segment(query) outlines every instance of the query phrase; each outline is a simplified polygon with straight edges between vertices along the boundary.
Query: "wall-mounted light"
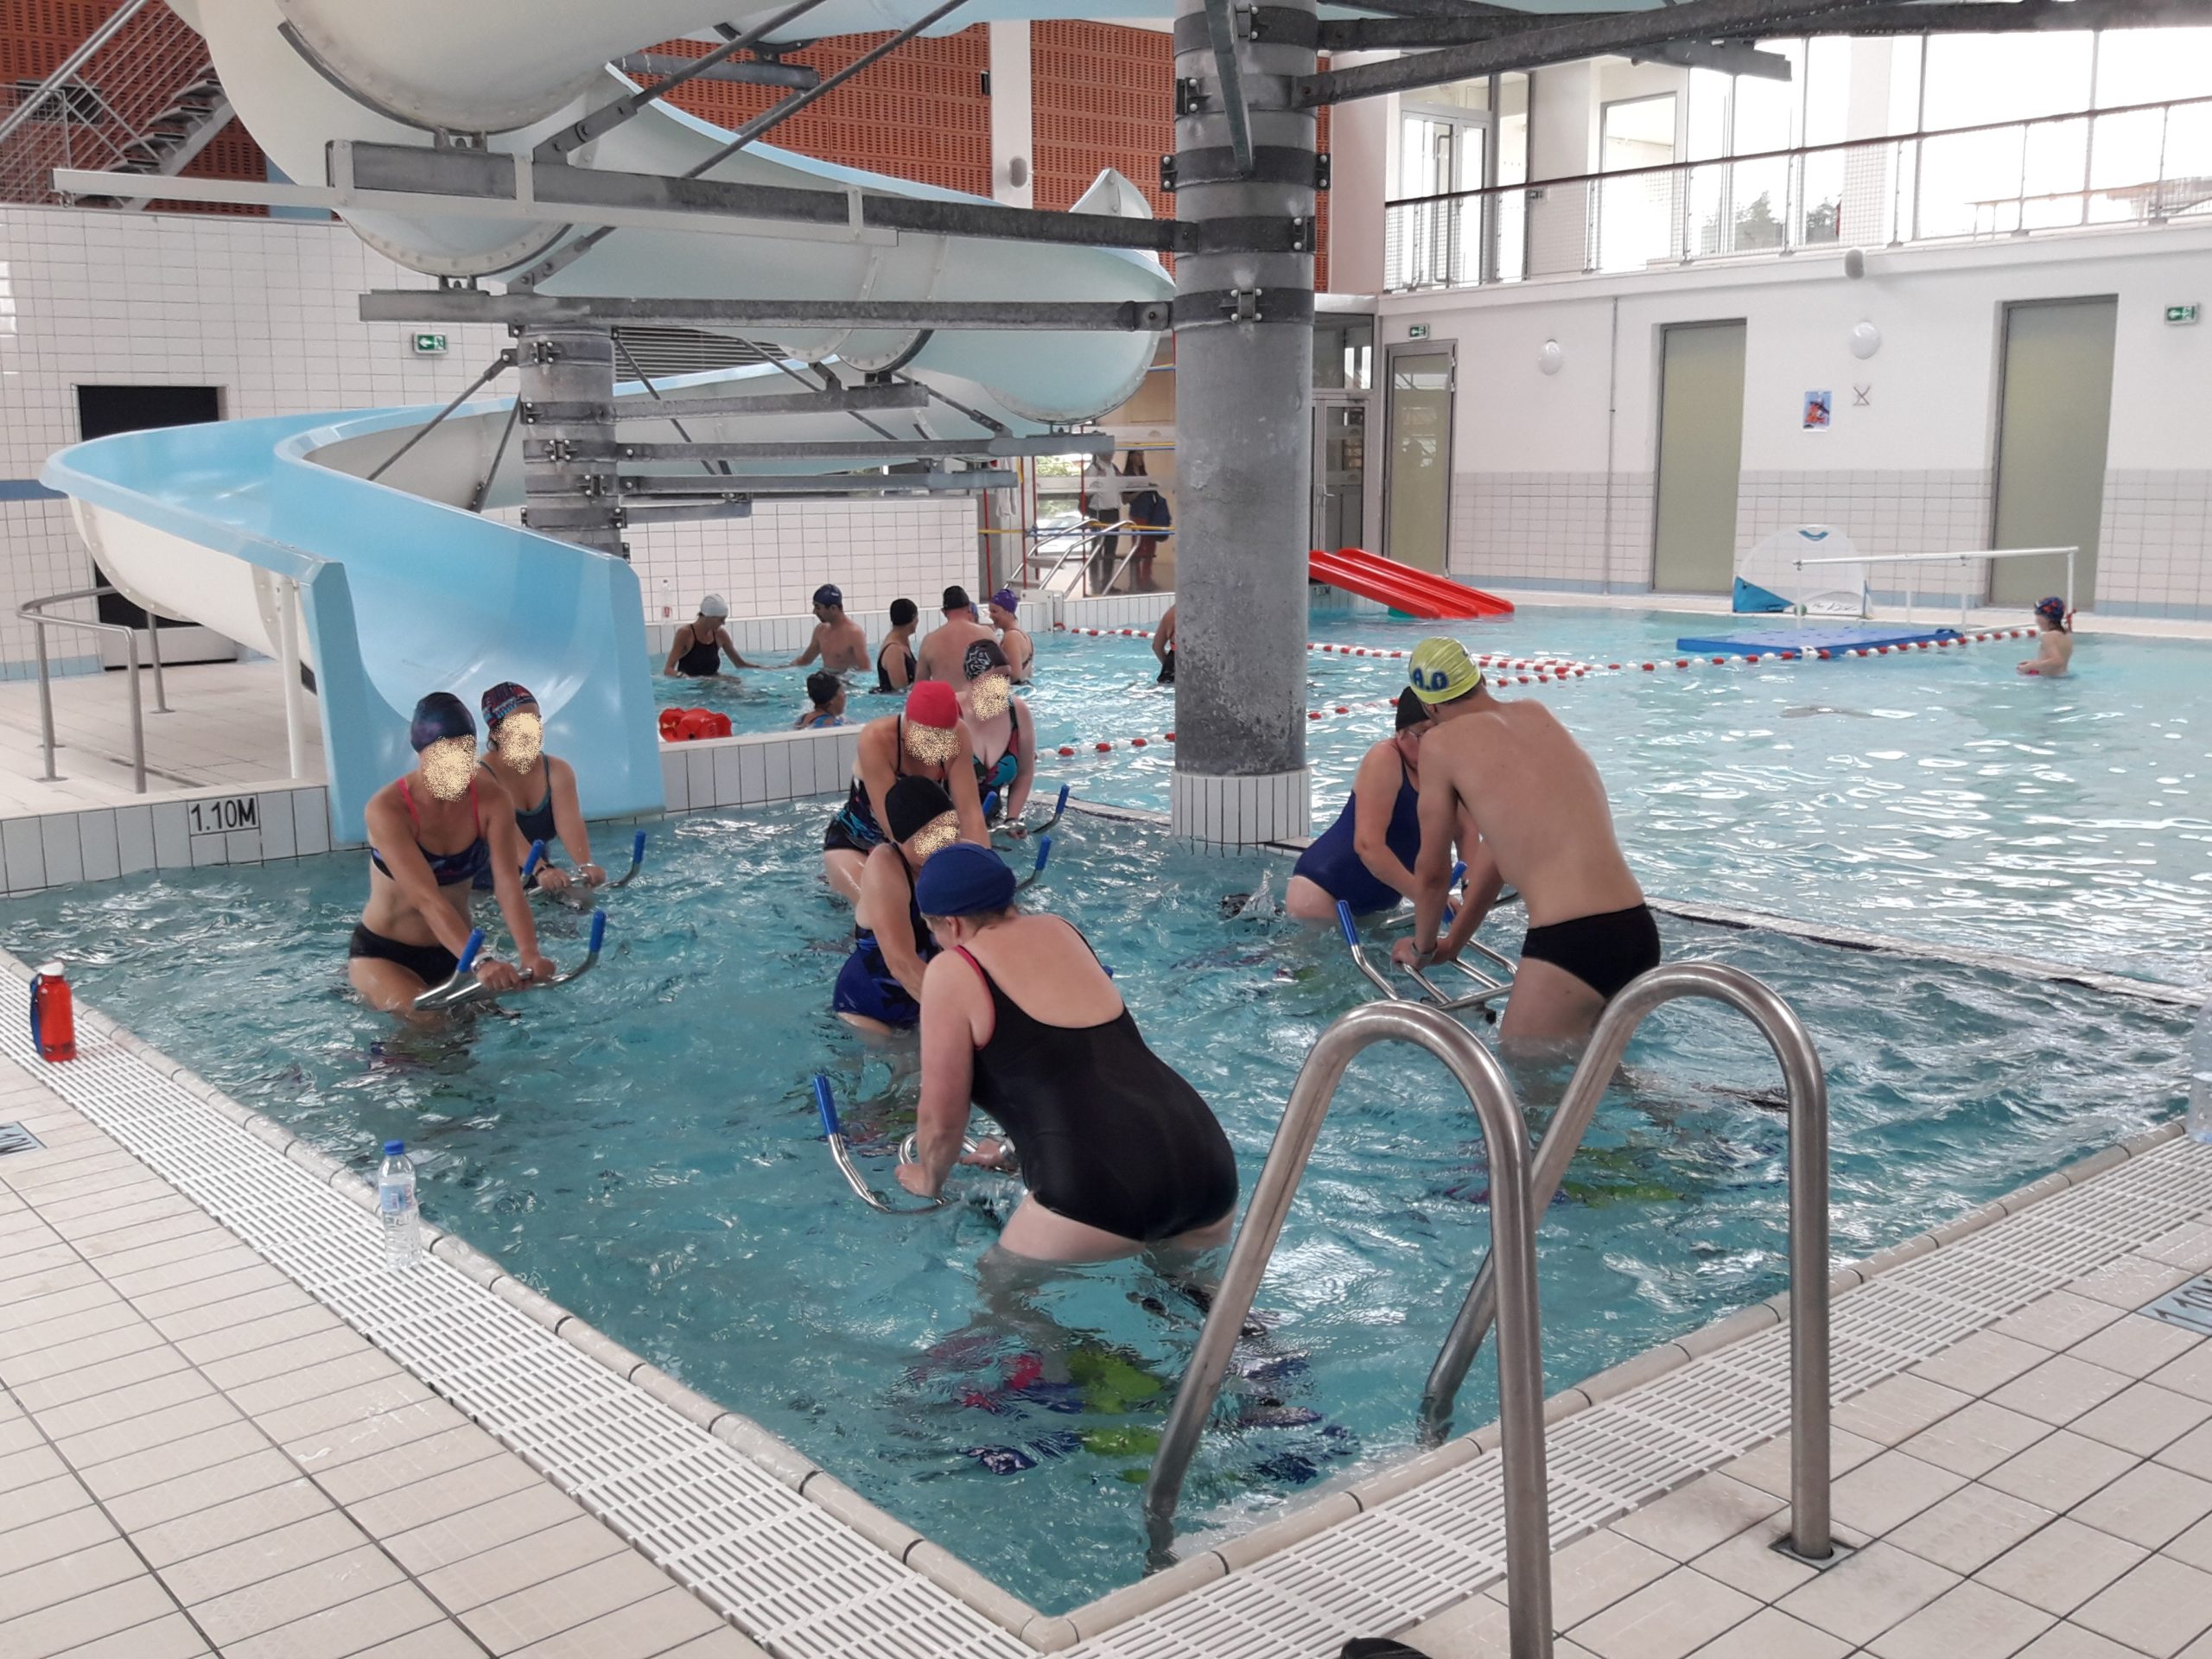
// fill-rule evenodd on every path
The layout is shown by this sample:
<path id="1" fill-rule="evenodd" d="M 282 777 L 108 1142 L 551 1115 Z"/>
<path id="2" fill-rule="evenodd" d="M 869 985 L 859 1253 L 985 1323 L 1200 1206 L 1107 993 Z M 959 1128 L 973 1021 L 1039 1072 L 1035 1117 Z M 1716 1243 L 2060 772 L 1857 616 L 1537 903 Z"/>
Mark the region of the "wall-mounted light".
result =
<path id="1" fill-rule="evenodd" d="M 1849 334 L 1849 346 L 1853 355 L 1860 359 L 1871 359 L 1880 348 L 1883 340 L 1879 330 L 1870 321 L 1861 321 L 1853 326 Z"/>
<path id="2" fill-rule="evenodd" d="M 1866 267 L 1866 256 L 1862 248 L 1854 246 L 1845 251 L 1842 263 L 1844 273 L 1847 278 L 1856 280 L 1865 277 Z"/>
<path id="3" fill-rule="evenodd" d="M 1030 176 L 1030 166 L 1026 157 L 1016 156 L 1009 160 L 1007 166 L 1008 182 L 1014 189 L 1021 188 L 1028 183 Z"/>
<path id="4" fill-rule="evenodd" d="M 1540 348 L 1537 357 L 1538 367 L 1546 375 L 1556 375 L 1564 365 L 1565 355 L 1563 349 L 1556 340 L 1548 340 Z"/>

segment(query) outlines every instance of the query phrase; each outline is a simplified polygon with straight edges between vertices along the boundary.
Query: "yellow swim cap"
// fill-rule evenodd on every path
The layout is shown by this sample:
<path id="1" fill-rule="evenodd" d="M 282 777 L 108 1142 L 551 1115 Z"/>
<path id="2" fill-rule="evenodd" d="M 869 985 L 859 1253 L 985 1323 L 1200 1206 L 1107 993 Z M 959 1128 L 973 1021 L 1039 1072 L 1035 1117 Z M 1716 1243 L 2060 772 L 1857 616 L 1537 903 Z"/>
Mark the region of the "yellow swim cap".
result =
<path id="1" fill-rule="evenodd" d="M 1432 706 L 1452 702 L 1479 688 L 1484 679 L 1459 641 L 1446 637 L 1434 637 L 1421 641 L 1411 654 L 1408 681 L 1416 696 L 1425 703 Z"/>

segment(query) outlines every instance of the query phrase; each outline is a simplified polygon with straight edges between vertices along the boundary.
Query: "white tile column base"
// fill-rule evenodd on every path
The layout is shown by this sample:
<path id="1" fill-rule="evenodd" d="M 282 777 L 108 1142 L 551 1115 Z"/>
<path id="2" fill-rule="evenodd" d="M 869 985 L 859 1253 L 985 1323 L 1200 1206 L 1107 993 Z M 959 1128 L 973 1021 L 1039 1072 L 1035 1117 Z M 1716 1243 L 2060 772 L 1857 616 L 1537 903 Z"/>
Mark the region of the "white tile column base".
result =
<path id="1" fill-rule="evenodd" d="M 1306 837 L 1310 834 L 1311 767 L 1272 774 L 1224 777 L 1176 771 L 1171 778 L 1171 822 L 1173 835 L 1221 847 L 1245 847 Z"/>

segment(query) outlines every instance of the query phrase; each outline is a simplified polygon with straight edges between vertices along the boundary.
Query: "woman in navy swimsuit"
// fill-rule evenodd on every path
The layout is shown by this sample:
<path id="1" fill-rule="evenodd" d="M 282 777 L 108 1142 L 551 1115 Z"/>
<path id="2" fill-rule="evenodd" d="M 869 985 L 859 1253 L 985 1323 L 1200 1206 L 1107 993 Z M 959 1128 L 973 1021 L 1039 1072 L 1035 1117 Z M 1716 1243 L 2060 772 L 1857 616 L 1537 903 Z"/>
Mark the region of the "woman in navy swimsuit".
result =
<path id="1" fill-rule="evenodd" d="M 1421 736 L 1431 722 L 1427 709 L 1408 689 L 1398 699 L 1395 736 L 1371 747 L 1357 772 L 1352 792 L 1336 822 L 1300 855 L 1285 895 L 1286 912 L 1304 919 L 1335 920 L 1338 901 L 1349 901 L 1356 915 L 1389 909 L 1415 893 L 1414 869 L 1420 850 L 1418 760 Z"/>
<path id="2" fill-rule="evenodd" d="M 886 804 L 889 839 L 872 849 L 864 864 L 855 911 L 855 944 L 836 980 L 832 1007 L 849 1024 L 879 1034 L 913 1027 L 918 1020 L 924 968 L 937 950 L 915 899 L 915 875 L 930 854 L 959 838 L 959 819 L 948 791 L 937 781 L 907 775 L 892 785 Z"/>
<path id="3" fill-rule="evenodd" d="M 471 931 L 471 894 L 477 874 L 486 870 L 516 948 L 518 966 L 481 954 L 475 963 L 476 976 L 496 992 L 517 988 L 524 971 L 539 979 L 553 976 L 555 966 L 541 954 L 519 870 L 528 851 L 503 797 L 486 804 L 475 780 L 475 722 L 463 702 L 442 691 L 424 697 L 415 709 L 410 740 L 418 757 L 416 770 L 374 794 L 364 811 L 372 864 L 371 893 L 349 944 L 349 980 L 365 1001 L 384 1011 L 407 1014 L 416 995 L 451 976 Z"/>
<path id="4" fill-rule="evenodd" d="M 533 694 L 511 680 L 492 687 L 480 699 L 491 750 L 480 765 L 480 784 L 510 803 L 523 843 L 543 842 L 548 852 L 532 879 L 535 886 L 557 893 L 575 882 L 592 888 L 606 883 L 606 872 L 593 861 L 573 767 L 543 750 L 543 717 Z M 573 873 L 558 868 L 551 855 L 557 845 L 575 862 Z M 480 892 L 492 888 L 488 875 L 475 883 Z"/>

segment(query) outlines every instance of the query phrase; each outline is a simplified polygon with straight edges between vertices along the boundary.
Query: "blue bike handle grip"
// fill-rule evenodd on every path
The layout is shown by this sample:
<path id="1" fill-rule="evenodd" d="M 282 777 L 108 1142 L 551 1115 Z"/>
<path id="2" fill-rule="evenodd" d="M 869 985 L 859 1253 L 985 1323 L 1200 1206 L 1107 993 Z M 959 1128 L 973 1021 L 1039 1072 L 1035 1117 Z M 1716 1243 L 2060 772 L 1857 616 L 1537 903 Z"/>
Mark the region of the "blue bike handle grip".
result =
<path id="1" fill-rule="evenodd" d="M 1349 902 L 1339 899 L 1337 906 L 1338 916 L 1343 933 L 1348 946 L 1355 950 L 1359 949 L 1359 941 L 1352 911 Z"/>
<path id="2" fill-rule="evenodd" d="M 641 862 L 648 837 L 647 831 L 641 830 L 635 833 L 632 847 L 632 863 Z"/>
<path id="3" fill-rule="evenodd" d="M 471 931 L 466 943 L 463 951 L 457 963 L 455 971 L 456 976 L 467 973 L 471 970 L 485 941 L 485 935 L 481 928 Z"/>
<path id="4" fill-rule="evenodd" d="M 812 1081 L 816 1102 L 825 1136 L 834 1136 L 842 1133 L 830 1078 L 824 1074 L 816 1074 Z"/>
<path id="5" fill-rule="evenodd" d="M 1071 789 L 1069 785 L 1064 784 L 1058 791 L 1054 816 L 1058 817 L 1065 813 Z"/>
<path id="6" fill-rule="evenodd" d="M 982 804 L 982 809 L 984 816 L 988 818 L 996 808 L 999 798 L 998 791 L 994 790 L 984 796 Z"/>
<path id="7" fill-rule="evenodd" d="M 596 909 L 593 913 L 593 919 L 588 950 L 594 956 L 601 950 L 606 929 L 607 912 Z"/>
<path id="8" fill-rule="evenodd" d="M 532 842 L 528 858 L 522 868 L 521 874 L 525 880 L 529 879 L 543 859 L 545 853 L 545 844 L 543 839 Z"/>
<path id="9" fill-rule="evenodd" d="M 1447 887 L 1458 885 L 1465 875 L 1467 867 L 1464 861 L 1457 861 L 1454 865 L 1451 876 L 1447 883 Z"/>
<path id="10" fill-rule="evenodd" d="M 1049 835 L 1040 838 L 1033 871 L 1040 874 L 1045 869 L 1052 848 L 1052 839 Z"/>

